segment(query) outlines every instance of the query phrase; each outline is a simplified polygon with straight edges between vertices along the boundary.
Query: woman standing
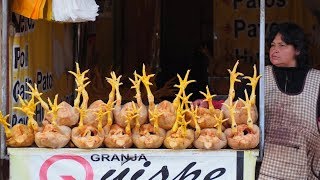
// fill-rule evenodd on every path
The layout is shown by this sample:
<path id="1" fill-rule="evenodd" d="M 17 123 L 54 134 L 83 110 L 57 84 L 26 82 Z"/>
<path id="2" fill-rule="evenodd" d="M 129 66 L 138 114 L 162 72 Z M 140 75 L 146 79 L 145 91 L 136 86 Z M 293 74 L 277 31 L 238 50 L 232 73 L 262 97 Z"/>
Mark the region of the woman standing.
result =
<path id="1" fill-rule="evenodd" d="M 268 43 L 270 46 L 269 57 L 272 65 L 266 67 L 265 78 L 265 105 L 266 135 L 264 156 L 259 175 L 259 179 L 320 179 L 320 134 L 317 120 L 319 116 L 319 99 L 320 71 L 308 67 L 307 47 L 303 30 L 295 24 L 289 23 L 283 23 L 272 29 L 269 36 Z"/>

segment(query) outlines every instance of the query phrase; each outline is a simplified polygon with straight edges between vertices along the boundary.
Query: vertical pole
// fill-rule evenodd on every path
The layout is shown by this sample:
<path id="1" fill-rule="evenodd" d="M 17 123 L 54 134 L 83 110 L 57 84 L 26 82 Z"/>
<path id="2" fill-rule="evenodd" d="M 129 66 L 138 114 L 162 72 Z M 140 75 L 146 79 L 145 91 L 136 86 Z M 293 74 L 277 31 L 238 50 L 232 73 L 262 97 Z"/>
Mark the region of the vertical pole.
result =
<path id="1" fill-rule="evenodd" d="M 75 64 L 76 62 L 80 64 L 81 63 L 80 58 L 80 56 L 81 52 L 80 54 L 81 42 L 81 23 L 77 23 L 76 25 L 76 29 L 75 31 L 76 35 L 75 38 L 76 36 L 75 45 L 75 50 L 73 66 L 73 70 L 75 73 L 76 69 L 76 65 Z M 74 93 L 73 91 L 74 97 L 73 102 L 78 92 L 75 90 L 77 86 L 75 81 L 74 81 L 73 85 Z"/>
<path id="2" fill-rule="evenodd" d="M 8 112 L 8 80 L 9 76 L 8 71 L 8 24 L 8 0 L 2 0 L 2 31 L 1 49 L 2 47 L 1 54 L 1 75 L 2 81 L 1 86 L 2 102 L 0 106 L 2 112 L 5 116 Z M 0 138 L 1 143 L 0 147 L 1 151 L 0 154 L 0 158 L 3 159 L 7 158 L 6 153 L 6 144 L 5 142 L 6 140 L 3 127 L 1 127 L 1 140 Z"/>
<path id="3" fill-rule="evenodd" d="M 81 23 L 77 23 L 76 26 L 77 26 L 76 35 L 76 53 L 75 62 L 78 62 L 79 64 L 80 60 L 80 56 L 81 40 Z"/>
<path id="4" fill-rule="evenodd" d="M 260 137 L 259 157 L 258 160 L 262 162 L 264 150 L 265 128 L 265 98 L 264 100 L 265 92 L 264 74 L 265 68 L 265 0 L 260 0 L 260 30 L 259 51 L 259 72 L 262 76 L 259 83 L 259 117 Z"/>

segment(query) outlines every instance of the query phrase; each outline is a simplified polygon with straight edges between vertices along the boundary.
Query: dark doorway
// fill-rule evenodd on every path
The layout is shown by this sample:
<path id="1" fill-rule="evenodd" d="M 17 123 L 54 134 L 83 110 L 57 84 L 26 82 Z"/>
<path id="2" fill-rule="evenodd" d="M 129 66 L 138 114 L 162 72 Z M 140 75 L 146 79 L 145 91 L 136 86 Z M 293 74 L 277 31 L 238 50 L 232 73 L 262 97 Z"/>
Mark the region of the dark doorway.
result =
<path id="1" fill-rule="evenodd" d="M 204 91 L 208 80 L 207 67 L 209 62 L 204 51 L 209 51 L 212 55 L 212 46 L 213 38 L 212 40 L 213 24 L 213 0 L 207 0 L 194 1 L 188 0 L 162 0 L 161 23 L 161 42 L 160 57 L 161 71 L 158 82 L 159 86 L 161 86 L 167 81 L 173 77 L 178 73 L 182 76 L 186 73 L 187 69 L 191 69 L 190 78 L 197 80 L 197 82 L 188 86 L 187 90 L 194 93 L 192 99 L 198 98 L 199 96 L 198 90 Z"/>

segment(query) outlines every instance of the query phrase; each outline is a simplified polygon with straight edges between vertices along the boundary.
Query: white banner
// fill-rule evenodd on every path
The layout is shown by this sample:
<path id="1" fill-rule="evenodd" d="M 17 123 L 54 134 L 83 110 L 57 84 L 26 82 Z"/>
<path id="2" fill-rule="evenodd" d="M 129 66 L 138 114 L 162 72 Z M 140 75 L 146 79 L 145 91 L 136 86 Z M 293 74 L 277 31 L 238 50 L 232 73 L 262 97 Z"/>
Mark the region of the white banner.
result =
<path id="1" fill-rule="evenodd" d="M 254 179 L 254 171 L 255 167 L 256 153 L 249 151 L 235 151 L 231 150 L 213 151 L 191 150 L 179 150 L 157 149 L 150 150 L 130 149 L 104 149 L 86 150 L 65 148 L 56 150 L 37 148 L 9 148 L 10 162 L 10 179 L 15 180 L 77 180 L 134 179 L 149 180 L 168 179 L 179 180 L 190 179 L 213 180 Z"/>

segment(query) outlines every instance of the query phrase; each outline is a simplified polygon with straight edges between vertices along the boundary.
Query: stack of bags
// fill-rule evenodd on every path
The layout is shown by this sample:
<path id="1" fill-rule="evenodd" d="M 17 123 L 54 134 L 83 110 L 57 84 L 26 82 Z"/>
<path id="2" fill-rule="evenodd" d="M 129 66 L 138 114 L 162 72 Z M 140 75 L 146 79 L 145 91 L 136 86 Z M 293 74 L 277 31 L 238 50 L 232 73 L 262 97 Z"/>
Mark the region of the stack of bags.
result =
<path id="1" fill-rule="evenodd" d="M 99 7 L 94 0 L 14 0 L 13 3 L 12 10 L 16 13 L 32 19 L 44 19 L 62 22 L 78 22 L 95 21 Z"/>

